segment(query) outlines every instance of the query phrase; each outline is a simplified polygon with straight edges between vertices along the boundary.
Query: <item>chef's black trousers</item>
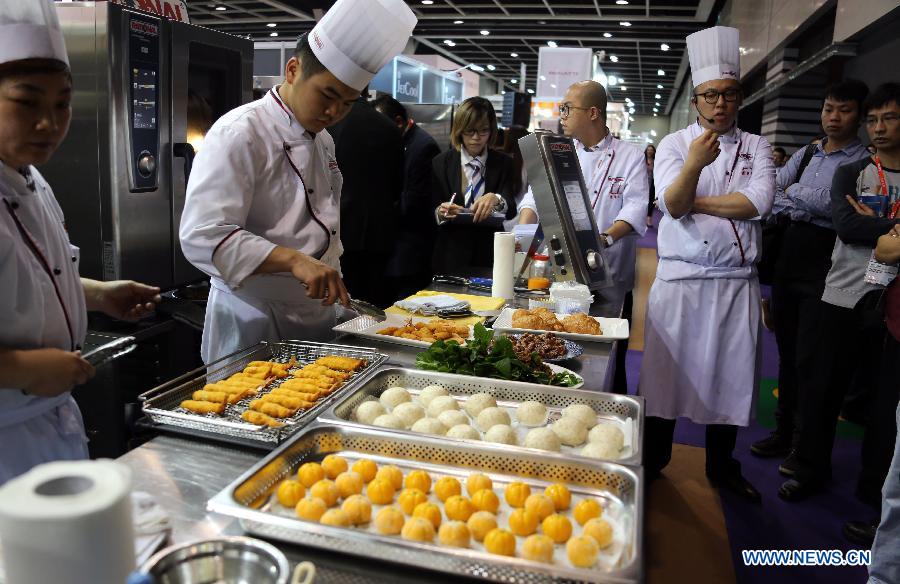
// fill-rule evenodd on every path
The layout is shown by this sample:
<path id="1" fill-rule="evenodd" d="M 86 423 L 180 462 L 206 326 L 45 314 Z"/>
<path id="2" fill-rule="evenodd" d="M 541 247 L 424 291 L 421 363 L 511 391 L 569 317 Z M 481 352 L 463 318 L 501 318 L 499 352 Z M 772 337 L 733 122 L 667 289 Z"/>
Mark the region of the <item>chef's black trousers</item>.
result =
<path id="1" fill-rule="evenodd" d="M 721 424 L 708 424 L 705 429 L 706 447 L 706 473 L 709 477 L 718 478 L 740 472 L 740 463 L 732 457 L 736 442 L 738 426 Z M 668 465 L 671 459 L 674 433 L 676 420 L 649 416 L 645 418 L 644 437 L 644 464 L 648 477 L 652 478 Z"/>

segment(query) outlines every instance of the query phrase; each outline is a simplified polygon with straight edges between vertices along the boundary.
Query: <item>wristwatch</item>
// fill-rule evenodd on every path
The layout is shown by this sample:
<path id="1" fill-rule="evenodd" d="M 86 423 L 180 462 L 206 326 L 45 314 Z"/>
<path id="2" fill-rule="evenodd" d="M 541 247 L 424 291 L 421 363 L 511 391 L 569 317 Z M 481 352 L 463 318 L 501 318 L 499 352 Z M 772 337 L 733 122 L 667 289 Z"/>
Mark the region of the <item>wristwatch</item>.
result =
<path id="1" fill-rule="evenodd" d="M 601 233 L 600 236 L 601 241 L 606 248 L 611 247 L 615 241 L 613 237 L 607 233 Z"/>

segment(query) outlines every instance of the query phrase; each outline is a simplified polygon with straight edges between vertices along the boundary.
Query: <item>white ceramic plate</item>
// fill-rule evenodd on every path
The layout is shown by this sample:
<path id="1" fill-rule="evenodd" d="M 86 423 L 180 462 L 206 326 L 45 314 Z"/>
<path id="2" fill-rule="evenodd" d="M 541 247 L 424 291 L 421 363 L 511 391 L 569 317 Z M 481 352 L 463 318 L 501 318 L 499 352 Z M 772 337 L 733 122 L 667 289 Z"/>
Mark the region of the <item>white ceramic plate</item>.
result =
<path id="1" fill-rule="evenodd" d="M 598 317 L 592 317 L 599 323 L 602 331 L 601 335 L 582 334 L 552 331 L 557 337 L 585 342 L 610 342 L 627 339 L 630 334 L 628 321 L 624 319 L 618 319 Z M 516 309 L 512 308 L 504 308 L 500 315 L 494 323 L 492 328 L 496 331 L 516 333 L 528 332 L 537 333 L 545 333 L 550 331 L 532 329 L 518 328 L 512 326 L 512 315 Z M 557 317 L 561 320 L 568 315 L 555 313 Z"/>
<path id="2" fill-rule="evenodd" d="M 379 341 L 422 348 L 427 348 L 431 346 L 430 342 L 402 338 L 389 335 L 378 334 L 377 331 L 393 326 L 398 327 L 403 327 L 410 318 L 392 314 L 387 314 L 386 320 L 382 322 L 368 316 L 361 316 L 333 327 L 334 332 L 354 334 L 361 337 Z M 412 322 L 427 322 L 432 319 L 421 317 L 412 317 Z M 468 338 L 472 338 L 472 328 L 470 324 Z"/>

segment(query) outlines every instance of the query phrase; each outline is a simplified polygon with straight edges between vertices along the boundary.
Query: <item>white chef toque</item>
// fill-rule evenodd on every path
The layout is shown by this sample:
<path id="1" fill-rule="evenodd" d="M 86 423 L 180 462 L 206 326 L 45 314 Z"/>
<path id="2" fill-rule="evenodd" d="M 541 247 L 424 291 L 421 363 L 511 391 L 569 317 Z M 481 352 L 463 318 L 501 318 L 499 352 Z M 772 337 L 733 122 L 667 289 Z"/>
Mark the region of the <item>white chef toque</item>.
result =
<path id="1" fill-rule="evenodd" d="M 0 64 L 27 59 L 54 59 L 69 64 L 68 58 L 54 3 L 50 0 L 0 0 Z"/>
<path id="2" fill-rule="evenodd" d="M 735 28 L 720 26 L 716 26 L 693 33 L 686 38 L 693 88 L 708 81 L 722 79 L 729 79 L 740 80 L 739 30 Z"/>
<path id="3" fill-rule="evenodd" d="M 318 59 L 338 80 L 355 89 L 362 90 L 380 69 L 403 50 L 417 22 L 415 15 L 403 0 L 338 0 L 311 31 L 308 38 L 311 49 Z"/>

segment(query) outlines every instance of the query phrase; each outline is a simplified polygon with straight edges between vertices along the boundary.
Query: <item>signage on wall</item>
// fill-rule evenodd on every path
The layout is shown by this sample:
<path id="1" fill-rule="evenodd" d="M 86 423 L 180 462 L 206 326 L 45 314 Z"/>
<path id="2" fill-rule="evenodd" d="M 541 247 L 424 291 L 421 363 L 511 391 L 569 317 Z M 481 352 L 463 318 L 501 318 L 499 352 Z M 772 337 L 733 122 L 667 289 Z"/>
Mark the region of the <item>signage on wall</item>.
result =
<path id="1" fill-rule="evenodd" d="M 404 62 L 396 61 L 396 93 L 395 98 L 401 102 L 412 102 L 416 103 L 420 102 L 421 86 L 421 68 Z"/>
<path id="2" fill-rule="evenodd" d="M 177 21 L 190 24 L 190 20 L 185 2 L 182 0 L 108 0 L 112 3 L 148 12 L 165 18 L 169 20 Z"/>
<path id="3" fill-rule="evenodd" d="M 577 82 L 591 79 L 592 52 L 591 48 L 575 48 L 561 47 L 557 48 L 541 47 L 539 51 L 538 78 L 536 94 L 541 97 L 552 98 L 560 98 L 564 96 L 569 86 Z"/>

